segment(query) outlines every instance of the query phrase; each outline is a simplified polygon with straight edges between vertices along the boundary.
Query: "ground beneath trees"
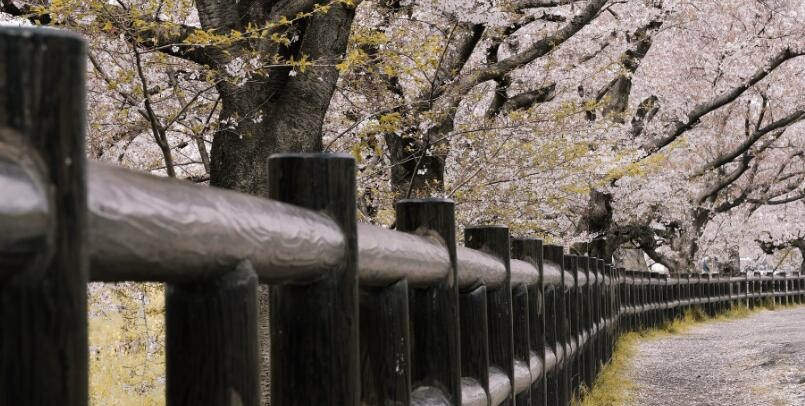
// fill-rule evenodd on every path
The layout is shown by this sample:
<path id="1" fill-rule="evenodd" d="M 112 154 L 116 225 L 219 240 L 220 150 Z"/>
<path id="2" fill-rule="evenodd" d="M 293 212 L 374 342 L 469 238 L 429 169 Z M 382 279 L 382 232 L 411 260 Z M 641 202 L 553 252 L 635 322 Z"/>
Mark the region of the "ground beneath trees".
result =
<path id="1" fill-rule="evenodd" d="M 745 405 L 749 406 L 770 405 L 805 405 L 805 305 L 800 307 L 757 312 L 744 319 L 708 322 L 696 326 L 681 334 L 638 342 L 627 376 L 636 386 L 632 404 L 649 406 L 666 405 Z"/>

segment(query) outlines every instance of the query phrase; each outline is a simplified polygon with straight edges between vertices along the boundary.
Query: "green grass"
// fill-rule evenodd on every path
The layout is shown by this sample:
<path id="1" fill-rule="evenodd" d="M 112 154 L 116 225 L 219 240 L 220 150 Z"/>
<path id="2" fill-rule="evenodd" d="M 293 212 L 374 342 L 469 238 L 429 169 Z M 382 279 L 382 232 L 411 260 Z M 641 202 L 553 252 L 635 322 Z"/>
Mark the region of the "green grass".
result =
<path id="1" fill-rule="evenodd" d="M 744 305 L 735 306 L 731 309 L 712 318 L 707 316 L 701 309 L 697 307 L 687 311 L 683 316 L 656 328 L 648 329 L 636 332 L 630 332 L 620 337 L 616 343 L 611 361 L 605 366 L 596 379 L 591 390 L 584 388 L 580 391 L 580 397 L 572 401 L 571 406 L 619 406 L 626 405 L 631 402 L 635 387 L 635 383 L 628 378 L 627 373 L 630 368 L 632 358 L 635 356 L 637 343 L 644 340 L 655 339 L 672 335 L 683 334 L 695 326 L 705 322 L 737 319 L 747 317 L 753 313 L 764 309 L 773 310 L 785 307 L 791 307 L 795 305 L 776 305 L 773 300 L 768 300 L 760 306 L 750 309 Z"/>

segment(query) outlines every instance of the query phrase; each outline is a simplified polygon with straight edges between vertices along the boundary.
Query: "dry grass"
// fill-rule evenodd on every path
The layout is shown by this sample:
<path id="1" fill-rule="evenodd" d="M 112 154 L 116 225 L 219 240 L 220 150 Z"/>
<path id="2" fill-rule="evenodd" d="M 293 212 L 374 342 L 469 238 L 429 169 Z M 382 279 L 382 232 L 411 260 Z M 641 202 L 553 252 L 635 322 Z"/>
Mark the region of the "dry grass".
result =
<path id="1" fill-rule="evenodd" d="M 635 351 L 635 346 L 641 338 L 640 333 L 630 332 L 620 337 L 616 344 L 611 360 L 598 375 L 591 391 L 582 388 L 581 394 L 582 400 L 574 399 L 571 405 L 578 406 L 609 405 L 613 406 L 626 404 L 629 400 L 635 384 L 625 376 Z"/>
<path id="2" fill-rule="evenodd" d="M 618 339 L 610 363 L 606 365 L 597 378 L 591 391 L 583 388 L 581 392 L 581 399 L 574 399 L 571 406 L 619 406 L 629 404 L 635 388 L 635 383 L 630 380 L 627 375 L 632 359 L 635 355 L 635 347 L 639 341 L 664 337 L 670 335 L 683 334 L 699 323 L 717 320 L 727 320 L 747 317 L 754 312 L 764 309 L 774 310 L 782 307 L 771 301 L 767 301 L 763 305 L 751 310 L 744 305 L 735 306 L 730 310 L 713 318 L 708 317 L 701 309 L 697 308 L 689 310 L 681 317 L 659 327 L 625 334 Z"/>

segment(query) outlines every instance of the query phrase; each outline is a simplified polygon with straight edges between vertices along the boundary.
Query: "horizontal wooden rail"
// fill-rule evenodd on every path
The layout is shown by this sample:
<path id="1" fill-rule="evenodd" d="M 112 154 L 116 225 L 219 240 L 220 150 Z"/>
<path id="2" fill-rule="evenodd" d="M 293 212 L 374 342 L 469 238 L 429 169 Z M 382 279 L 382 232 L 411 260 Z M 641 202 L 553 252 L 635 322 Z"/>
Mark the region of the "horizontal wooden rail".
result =
<path id="1" fill-rule="evenodd" d="M 451 266 L 449 254 L 443 242 L 437 235 L 419 235 L 391 230 L 372 225 L 361 223 L 358 227 L 358 248 L 359 260 L 358 264 L 359 276 L 361 285 L 374 286 L 385 286 L 401 280 L 406 280 L 409 286 L 416 287 L 428 286 L 446 278 L 450 271 Z"/>
<path id="2" fill-rule="evenodd" d="M 462 247 L 457 243 L 454 202 L 443 199 L 409 199 L 395 203 L 396 231 L 356 222 L 355 160 L 338 154 L 282 154 L 268 159 L 268 199 L 84 161 L 83 82 L 85 47 L 80 37 L 46 30 L 0 28 L 0 215 L 0 404 L 85 406 L 88 402 L 86 287 L 87 281 L 166 281 L 166 381 L 167 405 L 258 406 L 257 285 L 270 283 L 272 404 L 564 405 L 591 384 L 612 355 L 616 339 L 625 332 L 661 325 L 696 307 L 714 316 L 740 304 L 753 307 L 772 300 L 780 304 L 805 302 L 805 276 L 798 274 L 694 274 L 662 275 L 613 267 L 608 260 L 528 238 L 512 238 L 506 225 L 465 226 Z M 42 98 L 38 93 L 46 88 L 54 93 Z"/>
<path id="3" fill-rule="evenodd" d="M 50 250 L 54 232 L 50 215 L 53 204 L 53 197 L 43 181 L 45 177 L 44 170 L 37 162 L 36 155 L 30 151 L 26 153 L 22 138 L 8 129 L 0 128 L 0 194 L 0 224 L 2 228 L 0 235 L 0 279 L 3 271 L 8 272 L 12 269 L 19 269 Z"/>
<path id="4" fill-rule="evenodd" d="M 505 266 L 501 260 L 489 254 L 474 249 L 463 247 L 457 247 L 458 280 L 460 289 L 468 290 L 484 284 L 487 288 L 499 288 L 504 284 L 506 277 L 506 270 Z"/>
<path id="5" fill-rule="evenodd" d="M 215 278 L 235 268 L 239 263 L 248 261 L 261 280 L 267 282 L 312 280 L 321 276 L 321 272 L 343 259 L 344 239 L 337 224 L 325 215 L 284 203 L 217 188 L 206 187 L 175 179 L 151 176 L 143 173 L 91 162 L 88 173 L 88 204 L 90 216 L 91 279 L 103 282 L 128 281 L 149 281 L 183 283 Z"/>

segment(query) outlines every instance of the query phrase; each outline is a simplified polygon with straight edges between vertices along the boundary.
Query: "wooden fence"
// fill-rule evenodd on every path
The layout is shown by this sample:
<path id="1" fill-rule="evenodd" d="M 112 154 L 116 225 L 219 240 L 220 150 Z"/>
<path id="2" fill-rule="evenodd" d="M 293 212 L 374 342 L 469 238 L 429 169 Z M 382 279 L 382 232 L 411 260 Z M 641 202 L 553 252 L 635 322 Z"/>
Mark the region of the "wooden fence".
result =
<path id="1" fill-rule="evenodd" d="M 563 248 L 528 238 L 511 238 L 507 226 L 466 226 L 462 246 L 457 245 L 453 202 L 442 199 L 406 200 L 396 203 L 396 231 L 356 222 L 354 160 L 343 155 L 285 154 L 268 159 L 270 200 L 85 161 L 85 43 L 74 34 L 44 29 L 0 27 L 0 405 L 87 405 L 88 393 L 86 286 L 88 282 L 145 281 L 166 282 L 166 376 L 168 405 L 259 405 L 257 285 L 271 284 L 272 405 L 351 405 L 364 404 L 565 405 L 581 385 L 589 386 L 610 357 L 616 338 L 625 331 L 657 325 L 697 305 L 713 315 L 739 303 L 754 305 L 767 298 L 782 303 L 801 303 L 805 295 L 805 281 L 801 275 L 724 277 L 693 274 L 669 276 L 614 268 L 603 259 L 568 254 Z"/>

